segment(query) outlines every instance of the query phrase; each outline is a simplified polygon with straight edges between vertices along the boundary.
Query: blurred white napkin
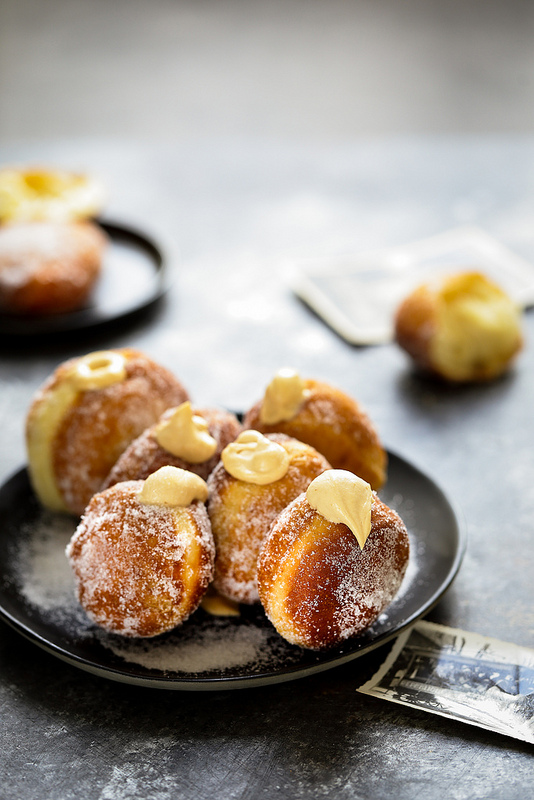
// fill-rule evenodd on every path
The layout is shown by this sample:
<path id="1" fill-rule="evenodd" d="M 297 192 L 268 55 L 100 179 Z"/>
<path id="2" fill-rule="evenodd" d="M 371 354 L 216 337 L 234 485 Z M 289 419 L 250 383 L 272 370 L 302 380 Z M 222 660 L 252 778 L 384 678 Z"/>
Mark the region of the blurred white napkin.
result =
<path id="1" fill-rule="evenodd" d="M 311 261 L 297 265 L 293 285 L 294 292 L 316 312 L 326 323 L 349 343 L 357 345 L 383 344 L 392 340 L 394 313 L 400 302 L 414 287 L 442 274 L 466 270 L 474 270 L 482 272 L 499 285 L 523 308 L 534 304 L 534 266 L 513 253 L 502 244 L 484 231 L 475 227 L 461 227 L 414 243 L 342 259 Z"/>

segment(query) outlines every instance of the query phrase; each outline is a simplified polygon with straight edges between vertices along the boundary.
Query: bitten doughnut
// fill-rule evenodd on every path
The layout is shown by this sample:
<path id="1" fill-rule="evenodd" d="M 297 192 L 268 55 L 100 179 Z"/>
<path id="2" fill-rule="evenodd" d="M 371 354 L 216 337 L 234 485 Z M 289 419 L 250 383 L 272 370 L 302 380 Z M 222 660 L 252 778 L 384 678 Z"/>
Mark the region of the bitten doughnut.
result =
<path id="1" fill-rule="evenodd" d="M 103 259 L 108 240 L 103 230 L 91 222 L 52 222 L 51 221 L 14 224 L 0 228 L 0 308 L 7 312 L 25 315 L 57 314 L 79 309 L 85 304 L 102 270 Z"/>
<path id="2" fill-rule="evenodd" d="M 220 459 L 222 450 L 237 437 L 242 427 L 235 415 L 227 411 L 214 408 L 192 408 L 190 401 L 186 402 L 177 407 L 167 410 L 156 424 L 148 429 L 130 444 L 119 458 L 101 488 L 107 488 L 115 483 L 130 480 L 144 479 L 164 465 L 170 465 L 191 471 L 206 480 Z"/>
<path id="3" fill-rule="evenodd" d="M 189 397 L 183 386 L 168 370 L 133 348 L 95 352 L 68 361 L 59 366 L 39 391 L 31 404 L 26 420 L 26 438 L 29 474 L 35 492 L 44 505 L 54 510 L 81 514 L 94 493 L 99 491 L 112 466 L 131 441 L 159 419 L 164 410 L 186 401 Z"/>
<path id="4" fill-rule="evenodd" d="M 397 342 L 409 355 L 418 367 L 451 382 L 482 381 L 496 378 L 508 369 L 523 345 L 520 311 L 504 291 L 482 274 L 475 272 L 461 272 L 416 288 L 399 306 L 395 319 L 395 337 Z"/>
<path id="5" fill-rule="evenodd" d="M 377 431 L 366 413 L 355 400 L 340 390 L 325 383 L 310 379 L 302 379 L 295 371 L 283 369 L 279 371 L 268 386 L 262 400 L 254 405 L 245 416 L 244 426 L 266 433 L 282 432 L 310 445 L 324 455 L 332 467 L 351 471 L 363 478 L 376 490 L 385 483 L 387 468 L 387 455 L 379 439 Z"/>
<path id="6" fill-rule="evenodd" d="M 320 476 L 277 517 L 262 545 L 258 561 L 258 592 L 266 614 L 281 636 L 291 643 L 306 648 L 324 650 L 360 633 L 370 626 L 390 603 L 399 589 L 409 560 L 409 542 L 406 528 L 397 514 L 380 501 L 369 485 L 353 474 L 345 471 L 332 470 Z"/>
<path id="7" fill-rule="evenodd" d="M 314 478 L 330 466 L 325 458 L 311 447 L 283 434 L 269 434 L 265 436 L 256 431 L 245 431 L 223 451 L 221 460 L 208 479 L 209 495 L 208 509 L 217 551 L 214 586 L 220 594 L 234 601 L 249 604 L 258 602 L 256 575 L 257 559 L 261 543 L 271 523 L 285 506 L 305 489 Z"/>
<path id="8" fill-rule="evenodd" d="M 92 498 L 65 552 L 74 572 L 78 599 L 90 619 L 108 631 L 130 637 L 153 637 L 170 630 L 183 622 L 198 606 L 209 584 L 213 573 L 214 551 L 213 538 L 204 502 L 207 497 L 207 485 L 197 475 L 171 467 L 164 467 L 144 481 L 134 481 L 117 484 Z"/>

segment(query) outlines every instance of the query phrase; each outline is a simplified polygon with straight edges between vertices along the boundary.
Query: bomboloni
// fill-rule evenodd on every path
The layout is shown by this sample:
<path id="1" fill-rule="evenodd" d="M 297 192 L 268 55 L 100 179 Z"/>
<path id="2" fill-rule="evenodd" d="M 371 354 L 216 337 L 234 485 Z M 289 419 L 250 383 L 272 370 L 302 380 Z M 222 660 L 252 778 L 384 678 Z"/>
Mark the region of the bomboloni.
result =
<path id="1" fill-rule="evenodd" d="M 345 471 L 331 470 L 316 480 L 333 486 L 337 494 L 325 509 L 315 502 L 314 492 L 315 482 L 277 516 L 261 546 L 258 562 L 257 578 L 259 595 L 266 614 L 280 635 L 291 643 L 308 649 L 325 650 L 365 631 L 390 604 L 400 588 L 409 560 L 409 540 L 406 528 L 398 514 L 383 503 L 366 482 L 354 489 L 358 477 Z M 341 479 L 341 492 L 335 487 Z"/>
<path id="2" fill-rule="evenodd" d="M 91 620 L 109 632 L 131 637 L 153 637 L 171 630 L 185 621 L 198 607 L 212 579 L 214 560 L 214 544 L 206 508 L 207 486 L 199 476 L 173 467 L 164 467 L 145 481 L 120 482 L 93 497 L 65 551 L 74 573 L 78 600 Z"/>
<path id="3" fill-rule="evenodd" d="M 100 351 L 69 360 L 59 366 L 35 396 L 28 413 L 26 423 L 26 440 L 30 478 L 34 489 L 42 504 L 51 509 L 81 515 L 93 494 L 100 490 L 113 465 L 132 440 L 159 419 L 164 410 L 188 400 L 188 394 L 182 384 L 170 371 L 139 351 L 127 349 Z"/>
<path id="4" fill-rule="evenodd" d="M 356 400 L 340 390 L 324 382 L 310 379 L 302 379 L 294 370 L 280 370 L 268 386 L 262 400 L 253 405 L 245 416 L 244 425 L 264 433 L 281 432 L 310 445 L 323 454 L 332 467 L 351 471 L 371 484 L 376 491 L 385 483 L 387 472 L 387 454 L 380 441 L 375 427 L 367 414 Z"/>
<path id="5" fill-rule="evenodd" d="M 330 466 L 325 458 L 312 447 L 283 434 L 269 434 L 265 436 L 255 431 L 245 431 L 223 451 L 222 459 L 208 479 L 209 495 L 208 508 L 217 552 L 214 581 L 214 587 L 222 595 L 235 602 L 250 604 L 259 602 L 256 576 L 258 552 L 271 524 L 283 508 L 308 487 L 311 481 Z"/>

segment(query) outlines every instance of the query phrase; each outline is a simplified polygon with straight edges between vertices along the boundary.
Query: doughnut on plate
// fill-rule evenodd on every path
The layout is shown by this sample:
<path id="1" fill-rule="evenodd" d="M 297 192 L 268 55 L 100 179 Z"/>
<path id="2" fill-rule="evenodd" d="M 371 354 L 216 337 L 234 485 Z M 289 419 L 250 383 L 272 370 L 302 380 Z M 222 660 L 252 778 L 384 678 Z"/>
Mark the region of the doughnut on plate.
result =
<path id="1" fill-rule="evenodd" d="M 0 617 L 20 633 L 50 653 L 90 673 L 125 683 L 176 690 L 202 691 L 245 688 L 288 681 L 320 672 L 359 658 L 396 637 L 405 628 L 424 615 L 437 603 L 458 572 L 465 548 L 465 536 L 450 501 L 426 474 L 391 452 L 388 482 L 378 495 L 401 515 L 408 529 L 411 546 L 411 562 L 398 595 L 383 615 L 365 633 L 323 654 L 290 645 L 277 634 L 259 607 L 244 607 L 239 617 L 214 617 L 199 609 L 180 628 L 150 640 L 128 640 L 105 632 L 90 623 L 76 602 L 72 575 L 64 551 L 78 520 L 42 511 L 31 489 L 25 468 L 0 487 Z"/>
<path id="2" fill-rule="evenodd" d="M 85 307 L 69 313 L 34 316 L 22 316 L 3 313 L 0 317 L 0 335 L 27 337 L 87 329 L 129 317 L 154 304 L 167 291 L 168 283 L 164 254 L 158 245 L 143 232 L 123 224 L 99 219 L 94 221 L 107 233 L 109 241 L 104 257 L 101 275 Z"/>

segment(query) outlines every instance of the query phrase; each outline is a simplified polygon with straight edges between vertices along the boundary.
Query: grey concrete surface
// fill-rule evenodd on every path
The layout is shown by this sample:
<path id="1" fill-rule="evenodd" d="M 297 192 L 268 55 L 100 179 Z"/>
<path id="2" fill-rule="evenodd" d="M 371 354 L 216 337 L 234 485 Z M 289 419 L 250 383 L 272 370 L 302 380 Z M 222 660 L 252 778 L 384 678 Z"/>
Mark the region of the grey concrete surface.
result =
<path id="1" fill-rule="evenodd" d="M 534 5 L 528 0 L 450 0 L 443 2 L 420 0 L 248 0 L 113 0 L 0 0 L 0 140 L 86 136 L 122 136 L 171 140 L 241 136 L 337 140 L 358 136 L 408 133 L 525 132 L 534 130 Z"/>

